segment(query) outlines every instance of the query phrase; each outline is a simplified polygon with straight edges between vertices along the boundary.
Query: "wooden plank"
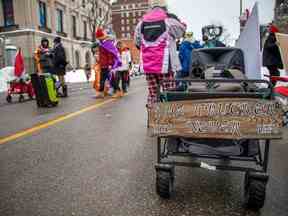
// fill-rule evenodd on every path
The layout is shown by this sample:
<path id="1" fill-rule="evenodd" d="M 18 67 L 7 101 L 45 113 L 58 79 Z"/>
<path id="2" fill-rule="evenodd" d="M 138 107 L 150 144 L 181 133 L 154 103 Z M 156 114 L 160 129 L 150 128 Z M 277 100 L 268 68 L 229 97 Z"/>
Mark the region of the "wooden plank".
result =
<path id="1" fill-rule="evenodd" d="M 149 123 L 151 136 L 178 136 L 196 138 L 238 139 L 282 139 L 282 134 L 281 130 L 283 122 L 283 111 L 281 105 L 275 101 L 246 98 L 224 98 L 222 99 L 210 99 L 183 101 L 160 103 L 154 105 L 149 111 Z"/>

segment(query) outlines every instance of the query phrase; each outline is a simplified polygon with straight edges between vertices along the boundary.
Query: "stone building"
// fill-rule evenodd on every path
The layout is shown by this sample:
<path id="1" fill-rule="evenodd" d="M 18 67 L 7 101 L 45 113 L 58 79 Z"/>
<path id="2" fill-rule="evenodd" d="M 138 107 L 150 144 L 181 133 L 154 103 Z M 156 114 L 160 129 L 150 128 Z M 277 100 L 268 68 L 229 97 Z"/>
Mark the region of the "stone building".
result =
<path id="1" fill-rule="evenodd" d="M 35 69 L 34 65 L 33 54 L 35 50 L 40 43 L 42 37 L 47 37 L 52 45 L 53 43 L 53 39 L 57 36 L 61 37 L 65 48 L 70 67 L 79 68 L 83 67 L 86 62 L 92 62 L 92 56 L 90 52 L 90 47 L 92 36 L 92 34 L 88 20 L 91 7 L 88 2 L 88 0 L 0 0 L 0 37 L 4 37 L 9 38 L 12 44 L 22 48 L 24 55 L 27 71 L 31 72 Z M 109 20 L 107 23 L 111 22 L 111 6 L 109 0 L 96 0 L 98 13 L 99 17 L 103 17 L 109 12 Z"/>
<path id="2" fill-rule="evenodd" d="M 139 62 L 139 53 L 134 44 L 133 39 L 135 28 L 139 21 L 146 12 L 150 9 L 151 5 L 149 0 L 116 0 L 112 5 L 112 26 L 118 40 L 122 40 L 126 46 L 130 48 L 132 54 L 132 58 L 134 62 Z"/>
<path id="3" fill-rule="evenodd" d="M 281 32 L 288 33 L 288 0 L 276 0 L 275 9 L 275 22 L 279 28 L 280 28 Z"/>

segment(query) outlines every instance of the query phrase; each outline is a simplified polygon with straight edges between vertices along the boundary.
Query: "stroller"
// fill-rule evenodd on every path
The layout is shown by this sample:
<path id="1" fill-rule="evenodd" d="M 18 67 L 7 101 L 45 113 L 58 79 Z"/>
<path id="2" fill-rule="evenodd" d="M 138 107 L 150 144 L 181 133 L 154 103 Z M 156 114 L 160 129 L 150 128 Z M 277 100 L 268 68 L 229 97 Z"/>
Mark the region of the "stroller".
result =
<path id="1" fill-rule="evenodd" d="M 12 96 L 15 95 L 19 95 L 18 101 L 21 103 L 22 101 L 23 103 L 25 99 L 24 95 L 27 94 L 29 98 L 29 99 L 33 100 L 34 94 L 35 96 L 34 91 L 29 75 L 22 75 L 21 77 L 17 77 L 17 78 L 13 80 L 8 82 L 9 86 L 7 94 L 6 100 L 8 103 L 12 103 Z"/>
<path id="2" fill-rule="evenodd" d="M 270 82 L 263 80 L 249 80 L 245 77 L 244 56 L 240 49 L 228 48 L 215 48 L 211 49 L 201 49 L 193 51 L 193 59 L 190 79 L 175 80 L 182 83 L 185 88 L 174 90 L 164 91 L 158 88 L 158 103 L 149 108 L 148 113 L 149 131 L 153 137 L 157 137 L 156 191 L 161 198 L 170 198 L 174 192 L 175 172 L 175 166 L 196 167 L 214 171 L 223 170 L 245 172 L 244 184 L 245 204 L 250 208 L 258 210 L 264 206 L 266 191 L 266 187 L 269 177 L 267 172 L 270 146 L 271 140 L 282 138 L 281 128 L 283 124 L 283 110 L 281 105 L 274 100 L 273 87 Z"/>

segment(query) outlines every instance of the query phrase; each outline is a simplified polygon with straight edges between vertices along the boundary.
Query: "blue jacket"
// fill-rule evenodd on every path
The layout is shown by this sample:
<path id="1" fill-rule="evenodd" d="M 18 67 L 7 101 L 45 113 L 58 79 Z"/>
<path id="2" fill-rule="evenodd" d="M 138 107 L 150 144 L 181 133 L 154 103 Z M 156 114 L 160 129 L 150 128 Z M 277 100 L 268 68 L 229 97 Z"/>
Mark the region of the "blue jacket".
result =
<path id="1" fill-rule="evenodd" d="M 198 40 L 192 43 L 188 41 L 183 41 L 180 46 L 179 52 L 179 56 L 182 68 L 182 72 L 181 70 L 180 75 L 182 77 L 188 76 L 192 60 L 192 53 L 193 49 L 196 49 L 203 48 Z"/>

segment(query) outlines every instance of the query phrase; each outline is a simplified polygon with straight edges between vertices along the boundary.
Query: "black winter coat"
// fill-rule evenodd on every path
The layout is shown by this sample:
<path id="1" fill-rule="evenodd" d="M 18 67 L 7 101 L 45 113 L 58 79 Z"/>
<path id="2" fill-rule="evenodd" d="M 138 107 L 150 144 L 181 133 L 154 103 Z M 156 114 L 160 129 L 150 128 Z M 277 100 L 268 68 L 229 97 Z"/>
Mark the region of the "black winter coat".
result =
<path id="1" fill-rule="evenodd" d="M 277 44 L 276 43 L 276 37 L 274 33 L 270 33 L 264 45 L 263 54 L 263 66 L 277 66 L 277 68 L 282 69 L 283 69 L 283 65 L 281 56 L 279 48 Z"/>
<path id="2" fill-rule="evenodd" d="M 53 57 L 54 67 L 54 72 L 57 74 L 65 74 L 65 69 L 67 64 L 65 50 L 62 44 L 57 44 L 59 45 L 56 45 L 53 51 L 54 55 Z"/>

